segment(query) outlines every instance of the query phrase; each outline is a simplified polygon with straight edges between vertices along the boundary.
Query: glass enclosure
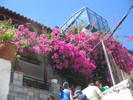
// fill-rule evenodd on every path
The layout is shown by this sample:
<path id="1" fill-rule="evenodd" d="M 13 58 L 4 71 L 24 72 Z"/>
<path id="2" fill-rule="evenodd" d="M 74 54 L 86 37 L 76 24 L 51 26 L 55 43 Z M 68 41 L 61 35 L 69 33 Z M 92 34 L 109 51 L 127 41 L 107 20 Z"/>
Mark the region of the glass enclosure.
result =
<path id="1" fill-rule="evenodd" d="M 93 26 L 90 24 L 94 23 L 98 24 L 95 26 L 96 31 L 99 31 L 97 30 L 104 32 L 109 32 L 110 30 L 110 29 L 106 20 L 99 15 L 94 12 L 86 7 L 83 7 L 83 8 L 79 10 L 72 15 L 60 28 L 64 31 L 68 28 L 73 25 L 75 26 L 79 26 L 81 25 L 86 28 L 87 28 L 87 29 L 91 27 L 89 26 Z"/>

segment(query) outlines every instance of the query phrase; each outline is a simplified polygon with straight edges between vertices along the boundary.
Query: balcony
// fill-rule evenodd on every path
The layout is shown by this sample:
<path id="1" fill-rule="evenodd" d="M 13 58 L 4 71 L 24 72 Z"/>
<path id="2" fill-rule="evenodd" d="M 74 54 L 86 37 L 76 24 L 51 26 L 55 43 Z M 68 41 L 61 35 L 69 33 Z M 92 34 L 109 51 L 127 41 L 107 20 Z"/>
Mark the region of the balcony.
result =
<path id="1" fill-rule="evenodd" d="M 14 75 L 14 72 L 11 72 L 10 83 L 16 84 L 17 82 L 18 85 L 22 85 L 28 87 L 36 88 L 37 89 L 46 90 L 50 91 L 51 87 L 51 83 L 42 81 L 43 80 L 36 79 L 22 74 L 21 72 Z"/>

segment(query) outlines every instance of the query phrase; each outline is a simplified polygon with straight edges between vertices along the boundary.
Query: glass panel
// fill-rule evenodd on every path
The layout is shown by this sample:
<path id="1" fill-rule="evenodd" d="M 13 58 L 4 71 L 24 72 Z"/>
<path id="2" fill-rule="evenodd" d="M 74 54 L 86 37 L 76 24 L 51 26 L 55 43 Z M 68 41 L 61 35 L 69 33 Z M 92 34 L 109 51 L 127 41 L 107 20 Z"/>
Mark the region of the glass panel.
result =
<path id="1" fill-rule="evenodd" d="M 95 28 L 99 30 L 107 32 L 111 30 L 110 29 L 107 23 L 107 21 L 100 16 L 98 15 L 94 12 L 87 8 L 85 8 L 73 14 L 73 16 L 71 16 L 68 20 L 61 28 L 64 30 L 65 30 L 72 25 L 79 26 L 81 25 L 87 27 L 85 26 L 90 25 L 95 22 L 96 24 L 97 22 L 97 26 Z"/>
<path id="2" fill-rule="evenodd" d="M 95 22 L 96 24 L 97 22 L 96 14 L 90 10 L 88 10 L 90 23 L 91 24 Z M 98 26 L 95 27 L 98 29 Z"/>
<path id="3" fill-rule="evenodd" d="M 109 32 L 110 30 L 109 26 L 108 25 L 106 20 L 104 19 L 102 19 L 104 27 L 103 27 L 105 32 Z"/>
<path id="4" fill-rule="evenodd" d="M 62 30 L 66 30 L 67 27 L 66 24 L 61 27 Z"/>
<path id="5" fill-rule="evenodd" d="M 76 18 L 83 10 L 80 11 L 74 14 L 74 18 Z"/>
<path id="6" fill-rule="evenodd" d="M 78 26 L 77 20 L 76 19 L 73 23 L 74 26 Z"/>
<path id="7" fill-rule="evenodd" d="M 68 27 L 74 20 L 73 16 L 66 24 L 67 24 Z"/>
<path id="8" fill-rule="evenodd" d="M 82 25 L 83 26 L 87 25 L 88 21 L 88 17 L 85 10 L 84 11 L 77 14 L 73 16 L 74 18 L 74 22 L 72 22 L 74 25 L 78 26 Z"/>
<path id="9" fill-rule="evenodd" d="M 70 20 L 69 18 L 68 20 L 62 27 L 63 30 L 65 30 L 69 27 L 74 24 L 77 24 L 75 20 L 76 17 L 80 15 L 79 14 L 82 12 L 80 11 L 76 13 L 71 17 L 70 16 Z"/>
<path id="10" fill-rule="evenodd" d="M 99 30 L 104 32 L 104 27 L 102 19 L 100 16 L 97 16 L 98 26 L 99 26 Z"/>

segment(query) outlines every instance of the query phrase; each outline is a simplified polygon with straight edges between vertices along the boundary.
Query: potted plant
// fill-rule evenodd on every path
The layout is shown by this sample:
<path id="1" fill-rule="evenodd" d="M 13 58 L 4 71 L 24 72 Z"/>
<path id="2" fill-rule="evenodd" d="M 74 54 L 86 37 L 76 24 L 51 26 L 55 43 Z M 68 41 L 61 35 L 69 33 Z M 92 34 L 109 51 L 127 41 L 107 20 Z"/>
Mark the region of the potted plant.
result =
<path id="1" fill-rule="evenodd" d="M 12 20 L 10 19 L 8 20 L 6 20 L 0 21 L 0 58 L 1 58 L 12 61 L 16 55 L 20 53 L 17 52 L 22 52 L 23 54 L 24 48 L 29 46 L 31 41 L 29 40 L 32 39 L 33 39 L 31 35 L 33 35 L 33 33 L 30 33 L 29 29 L 24 27 L 24 25 L 20 25 L 16 26 L 17 25 L 12 24 Z"/>
<path id="2" fill-rule="evenodd" d="M 0 21 L 0 58 L 1 58 L 12 61 L 14 59 L 15 53 L 15 48 L 14 48 L 12 43 L 11 45 L 11 41 L 15 39 L 15 33 L 14 35 L 15 29 L 13 25 L 12 27 L 12 20 L 10 19 L 8 20 L 6 20 Z"/>

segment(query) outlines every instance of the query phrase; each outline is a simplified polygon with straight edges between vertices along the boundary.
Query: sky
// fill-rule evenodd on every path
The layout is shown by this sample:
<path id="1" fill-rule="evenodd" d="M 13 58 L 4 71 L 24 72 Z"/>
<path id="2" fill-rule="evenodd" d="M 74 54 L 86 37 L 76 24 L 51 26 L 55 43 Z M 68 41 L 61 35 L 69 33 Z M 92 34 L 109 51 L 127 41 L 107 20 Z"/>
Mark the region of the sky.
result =
<path id="1" fill-rule="evenodd" d="M 92 10 L 107 20 L 109 25 L 111 28 L 111 30 L 113 26 L 119 22 L 133 4 L 133 0 L 0 0 L 0 6 L 4 6 L 4 7 L 9 9 L 13 11 L 40 23 L 42 23 L 46 26 L 53 28 L 53 27 L 58 26 L 60 27 L 73 13 L 85 6 Z M 124 41 L 128 38 L 121 38 L 124 36 L 128 36 L 133 35 L 133 8 L 132 10 L 124 21 L 121 25 L 119 29 L 119 30 L 116 31 L 114 35 L 118 34 L 118 36 L 123 36 L 120 38 L 118 38 L 123 44 L 127 49 L 133 50 L 133 40 L 128 42 Z M 108 19 L 113 16 L 114 16 L 112 20 L 109 20 Z"/>

